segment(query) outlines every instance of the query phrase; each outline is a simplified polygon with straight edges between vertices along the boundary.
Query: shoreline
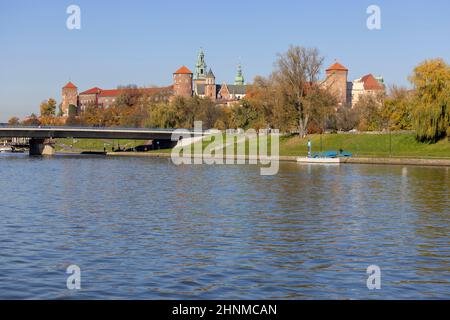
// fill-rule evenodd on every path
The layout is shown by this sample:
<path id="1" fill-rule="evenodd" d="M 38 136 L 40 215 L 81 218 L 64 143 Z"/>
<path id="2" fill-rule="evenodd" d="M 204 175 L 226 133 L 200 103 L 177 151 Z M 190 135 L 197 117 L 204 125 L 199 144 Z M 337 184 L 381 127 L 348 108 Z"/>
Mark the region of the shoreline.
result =
<path id="1" fill-rule="evenodd" d="M 438 158 L 434 159 L 428 158 L 404 158 L 394 157 L 390 158 L 382 157 L 354 157 L 350 158 L 341 158 L 341 164 L 363 164 L 386 165 L 400 165 L 423 166 L 429 166 L 450 167 L 450 159 L 446 159 Z M 171 153 L 151 153 L 129 152 L 108 152 L 106 156 L 127 157 L 141 157 L 164 158 L 171 158 Z M 279 156 L 279 162 L 297 162 L 298 156 Z M 241 157 L 228 157 L 224 156 L 224 159 L 241 160 L 250 160 L 249 156 Z M 202 155 L 191 155 L 196 158 L 202 157 Z M 256 157 L 252 157 L 251 160 L 255 160 Z"/>

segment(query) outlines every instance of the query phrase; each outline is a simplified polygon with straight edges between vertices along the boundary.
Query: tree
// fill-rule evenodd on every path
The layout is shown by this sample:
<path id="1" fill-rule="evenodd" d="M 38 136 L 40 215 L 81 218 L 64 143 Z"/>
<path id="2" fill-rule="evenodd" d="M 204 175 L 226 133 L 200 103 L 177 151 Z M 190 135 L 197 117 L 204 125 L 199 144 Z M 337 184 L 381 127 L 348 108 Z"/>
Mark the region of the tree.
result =
<path id="1" fill-rule="evenodd" d="M 409 79 L 414 86 L 415 90 L 415 94 L 413 100 L 413 110 L 412 115 L 413 121 L 413 125 L 416 131 L 416 136 L 419 141 L 435 142 L 445 136 L 449 130 L 450 124 L 450 66 L 442 59 L 437 59 L 427 60 L 423 62 L 414 69 L 413 74 Z"/>
<path id="2" fill-rule="evenodd" d="M 76 106 L 72 104 L 71 103 L 68 107 L 68 116 L 71 117 L 75 117 L 77 114 L 77 106 Z"/>
<path id="3" fill-rule="evenodd" d="M 98 126 L 103 126 L 103 108 L 99 106 L 98 106 L 94 103 L 89 103 L 89 104 L 85 106 L 84 110 L 80 115 L 80 121 L 83 125 L 95 127 Z"/>
<path id="4" fill-rule="evenodd" d="M 242 105 L 236 105 L 232 107 L 231 112 L 231 121 L 232 127 L 237 128 L 245 129 L 252 128 L 257 129 L 254 124 L 258 123 L 262 119 L 258 119 L 261 115 L 258 114 L 258 110 L 252 104 L 245 100 L 244 99 Z"/>
<path id="5" fill-rule="evenodd" d="M 389 96 L 385 99 L 384 104 L 381 111 L 381 114 L 386 124 L 387 123 L 390 130 L 412 130 L 412 92 L 405 88 L 395 86 L 391 86 Z"/>
<path id="6" fill-rule="evenodd" d="M 56 115 L 56 108 L 57 102 L 53 99 L 51 98 L 46 101 L 43 101 L 40 106 L 40 112 L 41 116 L 46 117 L 51 117 Z"/>
<path id="7" fill-rule="evenodd" d="M 60 103 L 58 107 L 58 111 L 57 116 L 59 117 L 63 117 L 64 113 L 63 109 L 62 108 L 62 103 Z"/>
<path id="8" fill-rule="evenodd" d="M 278 129 L 283 132 L 287 132 L 295 129 L 297 125 L 295 108 L 290 104 L 284 95 L 282 86 L 278 82 L 274 81 L 274 74 L 267 78 L 258 76 L 254 79 L 254 83 L 248 87 L 246 96 L 241 106 L 235 106 L 233 109 L 234 120 L 243 123 L 256 129 L 269 127 Z M 242 116 L 246 114 L 252 118 L 237 120 Z M 247 109 L 248 112 L 243 113 L 241 108 Z"/>
<path id="9" fill-rule="evenodd" d="M 28 126 L 37 126 L 41 125 L 41 124 L 37 116 L 33 113 L 23 121 L 23 125 Z"/>
<path id="10" fill-rule="evenodd" d="M 144 126 L 148 128 L 176 128 L 176 112 L 175 108 L 172 104 L 168 104 L 160 103 L 150 107 L 149 106 L 148 115 L 144 122 Z"/>
<path id="11" fill-rule="evenodd" d="M 381 110 L 383 103 L 384 94 L 366 94 L 360 98 L 354 107 L 355 110 L 358 114 L 359 118 L 359 122 L 358 129 L 361 131 L 374 131 L 381 130 L 386 127 L 386 125 L 381 114 Z"/>
<path id="12" fill-rule="evenodd" d="M 358 126 L 359 122 L 359 116 L 357 110 L 352 108 L 346 107 L 345 106 L 339 108 L 336 113 L 336 130 L 349 131 L 354 129 Z"/>
<path id="13" fill-rule="evenodd" d="M 329 91 L 319 88 L 319 86 L 313 86 L 309 91 L 307 96 L 306 103 L 308 106 L 308 110 L 310 110 L 310 122 L 308 126 L 308 132 L 322 133 L 329 125 L 332 116 L 334 116 L 337 103 L 336 99 Z"/>
<path id="14" fill-rule="evenodd" d="M 293 105 L 297 113 L 298 130 L 301 137 L 306 136 L 308 123 L 310 119 L 312 110 L 315 106 L 311 103 L 308 103 L 308 91 L 311 91 L 311 88 L 318 85 L 317 81 L 324 58 L 320 57 L 317 49 L 313 48 L 305 48 L 297 46 L 291 46 L 286 53 L 280 54 L 276 63 L 275 79 L 281 86 L 287 98 L 289 103 Z"/>
<path id="15" fill-rule="evenodd" d="M 17 117 L 13 117 L 9 119 L 8 124 L 11 125 L 19 125 L 20 123 L 20 119 Z"/>

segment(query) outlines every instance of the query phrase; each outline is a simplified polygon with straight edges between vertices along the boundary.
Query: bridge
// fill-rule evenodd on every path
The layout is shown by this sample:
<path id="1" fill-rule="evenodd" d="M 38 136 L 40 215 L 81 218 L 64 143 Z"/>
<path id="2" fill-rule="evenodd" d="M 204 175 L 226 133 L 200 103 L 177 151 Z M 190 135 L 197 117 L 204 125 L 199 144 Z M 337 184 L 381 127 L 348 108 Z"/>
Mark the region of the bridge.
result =
<path id="1" fill-rule="evenodd" d="M 57 138 L 102 139 L 116 139 L 139 140 L 152 140 L 158 142 L 161 147 L 172 147 L 178 142 L 172 140 L 172 136 L 175 132 L 178 136 L 189 137 L 203 136 L 204 132 L 196 132 L 185 129 L 180 130 L 170 129 L 151 129 L 129 128 L 69 127 L 50 127 L 14 126 L 0 125 L 0 138 L 30 138 L 30 155 L 54 154 L 52 140 Z"/>

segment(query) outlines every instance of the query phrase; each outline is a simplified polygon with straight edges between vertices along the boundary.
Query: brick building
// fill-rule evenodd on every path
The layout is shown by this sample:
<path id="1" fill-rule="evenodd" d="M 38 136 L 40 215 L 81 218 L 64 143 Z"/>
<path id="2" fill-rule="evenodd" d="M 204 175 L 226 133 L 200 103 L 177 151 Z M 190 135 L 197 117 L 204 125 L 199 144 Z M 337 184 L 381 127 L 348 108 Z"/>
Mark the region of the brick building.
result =
<path id="1" fill-rule="evenodd" d="M 62 98 L 61 107 L 62 113 L 66 116 L 70 115 L 69 114 L 69 110 L 71 105 L 77 107 L 78 107 L 78 89 L 72 82 L 68 82 L 62 89 Z"/>
<path id="2" fill-rule="evenodd" d="M 193 92 L 193 74 L 186 66 L 182 66 L 182 67 L 173 73 L 173 84 L 174 92 L 175 96 L 190 97 L 192 96 Z"/>
<path id="3" fill-rule="evenodd" d="M 348 80 L 348 69 L 337 61 L 326 70 L 326 78 L 322 83 L 323 86 L 329 90 L 336 98 L 339 106 L 343 106 L 354 107 L 363 95 L 370 95 L 383 94 L 385 91 L 384 81 L 382 77 L 377 78 L 370 74 L 350 82 Z"/>

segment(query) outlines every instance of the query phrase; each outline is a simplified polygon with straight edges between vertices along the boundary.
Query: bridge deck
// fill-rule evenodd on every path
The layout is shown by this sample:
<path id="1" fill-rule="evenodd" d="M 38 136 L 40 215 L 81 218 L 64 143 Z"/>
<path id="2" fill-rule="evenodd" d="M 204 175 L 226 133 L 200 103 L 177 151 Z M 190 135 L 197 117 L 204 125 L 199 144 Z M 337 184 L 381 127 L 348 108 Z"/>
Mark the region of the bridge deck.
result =
<path id="1" fill-rule="evenodd" d="M 142 140 L 171 140 L 173 132 L 174 133 L 187 136 L 200 136 L 204 133 L 195 132 L 185 129 L 180 130 L 170 129 L 148 129 L 126 128 L 97 128 L 75 127 L 34 127 L 12 126 L 0 126 L 0 137 L 7 138 L 11 137 L 24 138 L 46 139 L 49 138 L 76 138 L 99 139 L 119 139 Z"/>

